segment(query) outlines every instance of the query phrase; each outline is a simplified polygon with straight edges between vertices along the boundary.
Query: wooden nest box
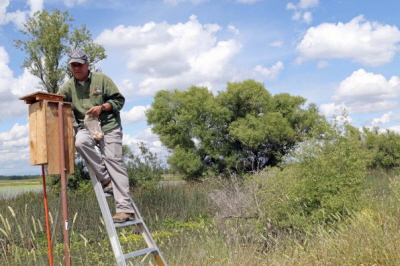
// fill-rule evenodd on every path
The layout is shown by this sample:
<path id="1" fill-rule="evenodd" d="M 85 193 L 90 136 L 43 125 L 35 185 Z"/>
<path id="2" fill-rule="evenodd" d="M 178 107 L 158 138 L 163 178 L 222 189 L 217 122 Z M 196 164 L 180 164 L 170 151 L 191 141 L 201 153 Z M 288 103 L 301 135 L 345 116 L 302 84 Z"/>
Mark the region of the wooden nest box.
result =
<path id="1" fill-rule="evenodd" d="M 48 174 L 61 174 L 61 165 L 62 149 L 60 149 L 60 128 L 58 107 L 62 102 L 63 120 L 63 126 L 64 130 L 63 135 L 64 144 L 65 174 L 69 174 L 74 172 L 74 147 L 73 124 L 73 115 L 71 103 L 63 103 L 63 96 L 55 94 L 47 93 L 39 91 L 19 98 L 20 100 L 24 100 L 29 106 L 30 164 L 33 165 L 40 165 L 47 164 Z"/>

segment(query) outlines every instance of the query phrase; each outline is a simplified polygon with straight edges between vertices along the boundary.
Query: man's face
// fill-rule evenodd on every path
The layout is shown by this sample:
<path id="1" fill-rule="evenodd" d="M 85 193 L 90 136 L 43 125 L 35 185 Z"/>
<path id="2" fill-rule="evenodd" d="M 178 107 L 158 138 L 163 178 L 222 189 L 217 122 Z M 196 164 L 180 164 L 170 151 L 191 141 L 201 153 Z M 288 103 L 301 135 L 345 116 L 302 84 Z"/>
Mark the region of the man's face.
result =
<path id="1" fill-rule="evenodd" d="M 75 62 L 74 62 L 70 64 L 70 66 L 71 70 L 75 78 L 79 81 L 86 81 L 86 78 L 87 80 L 89 74 L 88 67 L 88 63 L 82 64 Z"/>

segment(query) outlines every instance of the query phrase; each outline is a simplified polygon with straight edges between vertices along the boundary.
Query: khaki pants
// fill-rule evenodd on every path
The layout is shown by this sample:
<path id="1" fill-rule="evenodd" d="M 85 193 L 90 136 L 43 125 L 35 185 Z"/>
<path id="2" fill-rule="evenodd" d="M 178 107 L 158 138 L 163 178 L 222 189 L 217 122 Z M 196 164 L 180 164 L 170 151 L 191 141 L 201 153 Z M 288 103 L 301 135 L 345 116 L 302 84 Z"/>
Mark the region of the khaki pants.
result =
<path id="1" fill-rule="evenodd" d="M 75 137 L 75 148 L 89 166 L 91 167 L 101 184 L 107 184 L 111 177 L 116 208 L 116 213 L 124 212 L 125 213 L 134 213 L 129 196 L 129 182 L 126 169 L 123 165 L 122 160 L 122 129 L 119 127 L 104 135 L 103 139 L 99 141 L 94 140 L 87 129 L 79 129 Z M 100 149 L 100 155 L 96 149 L 96 146 Z"/>

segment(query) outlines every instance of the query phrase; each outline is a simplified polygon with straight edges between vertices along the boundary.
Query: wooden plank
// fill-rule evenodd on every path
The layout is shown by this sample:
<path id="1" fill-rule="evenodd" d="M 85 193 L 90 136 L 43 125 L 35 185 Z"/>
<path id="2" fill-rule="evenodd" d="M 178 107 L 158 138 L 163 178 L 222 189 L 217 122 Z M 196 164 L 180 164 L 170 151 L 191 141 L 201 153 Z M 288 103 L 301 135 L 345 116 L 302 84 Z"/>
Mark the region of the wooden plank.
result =
<path id="1" fill-rule="evenodd" d="M 70 174 L 74 173 L 75 148 L 75 141 L 73 133 L 73 123 L 74 119 L 73 115 L 72 106 L 69 104 L 65 104 L 64 102 L 63 106 L 64 128 L 64 136 L 65 152 L 65 156 L 66 174 Z"/>
<path id="2" fill-rule="evenodd" d="M 18 99 L 23 100 L 28 104 L 31 104 L 38 101 L 48 100 L 51 101 L 59 101 L 57 102 L 63 101 L 63 96 L 61 95 L 50 93 L 40 91 L 36 91 L 36 92 L 23 96 Z"/>
<path id="3" fill-rule="evenodd" d="M 63 100 L 63 96 L 61 95 L 46 93 L 38 93 L 35 98 L 37 102 L 38 101 L 45 100 L 57 101 L 62 102 Z"/>
<path id="4" fill-rule="evenodd" d="M 58 108 L 58 102 L 44 101 L 47 105 L 46 122 L 46 126 L 47 128 L 46 133 L 48 152 L 48 174 L 61 174 L 60 149 L 59 119 Z M 74 172 L 74 156 L 75 148 L 74 144 L 73 127 L 73 118 L 72 105 L 64 103 L 62 107 L 63 113 L 64 130 L 63 134 L 64 138 L 64 145 L 65 171 L 66 175 Z"/>
<path id="5" fill-rule="evenodd" d="M 45 122 L 45 109 L 42 102 L 37 102 L 30 105 L 29 108 L 29 114 L 30 136 L 30 165 L 39 165 L 47 163 L 47 149 L 45 133 L 46 129 Z"/>
<path id="6" fill-rule="evenodd" d="M 49 102 L 45 100 L 44 103 L 46 107 L 46 138 L 48 150 L 48 174 L 61 174 L 60 167 L 60 150 L 59 135 L 58 108 L 58 104 L 53 102 Z"/>

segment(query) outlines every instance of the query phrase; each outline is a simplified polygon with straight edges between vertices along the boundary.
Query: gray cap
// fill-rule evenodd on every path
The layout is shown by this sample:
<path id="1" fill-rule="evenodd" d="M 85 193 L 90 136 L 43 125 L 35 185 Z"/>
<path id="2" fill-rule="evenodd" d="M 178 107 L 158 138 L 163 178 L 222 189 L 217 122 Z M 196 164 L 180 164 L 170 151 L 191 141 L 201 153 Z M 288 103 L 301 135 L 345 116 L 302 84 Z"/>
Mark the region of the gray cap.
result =
<path id="1" fill-rule="evenodd" d="M 88 60 L 86 53 L 80 50 L 73 50 L 69 55 L 70 60 L 69 60 L 68 64 L 74 63 L 74 62 L 78 63 L 83 64 L 89 61 Z"/>

